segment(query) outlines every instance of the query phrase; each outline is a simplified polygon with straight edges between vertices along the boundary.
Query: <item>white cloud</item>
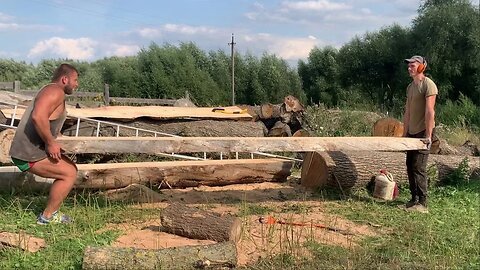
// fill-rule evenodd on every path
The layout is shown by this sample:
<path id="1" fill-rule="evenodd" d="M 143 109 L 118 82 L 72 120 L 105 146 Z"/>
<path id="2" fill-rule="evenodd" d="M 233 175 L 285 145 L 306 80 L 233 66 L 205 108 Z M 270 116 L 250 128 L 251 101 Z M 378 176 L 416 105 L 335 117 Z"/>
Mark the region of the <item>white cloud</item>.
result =
<path id="1" fill-rule="evenodd" d="M 337 3 L 325 0 L 319 0 L 315 1 L 296 1 L 298 2 L 286 1 L 281 4 L 284 8 L 292 10 L 307 11 L 334 11 L 350 9 L 351 7 L 352 6 L 342 3 Z"/>
<path id="2" fill-rule="evenodd" d="M 18 24 L 14 23 L 0 23 L 0 30 L 17 30 L 21 27 Z"/>
<path id="3" fill-rule="evenodd" d="M 113 44 L 109 46 L 110 48 L 106 50 L 106 56 L 117 56 L 121 57 L 126 56 L 132 56 L 137 54 L 140 50 L 140 46 L 136 45 L 125 45 L 117 44 Z"/>
<path id="4" fill-rule="evenodd" d="M 8 22 L 13 20 L 14 18 L 14 17 L 4 13 L 0 12 L 0 22 Z"/>
<path id="5" fill-rule="evenodd" d="M 217 29 L 209 27 L 203 26 L 193 26 L 181 24 L 167 24 L 154 28 L 143 28 L 137 31 L 140 36 L 144 38 L 157 38 L 161 37 L 166 34 L 175 34 L 187 36 L 202 35 L 212 35 L 218 33 Z"/>
<path id="6" fill-rule="evenodd" d="M 277 55 L 279 57 L 291 62 L 299 59 L 303 59 L 308 57 L 310 50 L 316 46 L 325 45 L 323 42 L 318 40 L 314 37 L 310 36 L 303 38 L 298 38 L 275 36 L 270 34 L 260 33 L 258 34 L 252 34 L 244 36 L 240 36 L 241 41 L 239 42 L 244 47 L 252 49 L 258 53 L 262 51 Z"/>
<path id="7" fill-rule="evenodd" d="M 78 60 L 86 60 L 93 59 L 95 52 L 94 46 L 98 43 L 93 40 L 89 38 L 67 39 L 58 37 L 54 37 L 47 40 L 41 41 L 36 44 L 28 53 L 28 57 L 36 57 L 44 55 L 52 55 L 57 57 L 73 59 Z"/>

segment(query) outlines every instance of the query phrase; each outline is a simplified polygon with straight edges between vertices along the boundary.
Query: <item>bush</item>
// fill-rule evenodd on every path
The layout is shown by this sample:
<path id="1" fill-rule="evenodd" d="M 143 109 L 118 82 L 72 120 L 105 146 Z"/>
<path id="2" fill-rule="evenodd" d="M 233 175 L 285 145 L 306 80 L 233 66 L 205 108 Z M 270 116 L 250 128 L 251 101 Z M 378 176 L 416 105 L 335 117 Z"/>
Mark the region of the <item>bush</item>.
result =
<path id="1" fill-rule="evenodd" d="M 451 126 L 469 127 L 470 129 L 475 130 L 480 126 L 480 111 L 478 107 L 467 97 L 461 94 L 459 100 L 455 101 L 447 100 L 445 104 L 437 106 L 437 115 L 436 117 L 438 122 Z"/>

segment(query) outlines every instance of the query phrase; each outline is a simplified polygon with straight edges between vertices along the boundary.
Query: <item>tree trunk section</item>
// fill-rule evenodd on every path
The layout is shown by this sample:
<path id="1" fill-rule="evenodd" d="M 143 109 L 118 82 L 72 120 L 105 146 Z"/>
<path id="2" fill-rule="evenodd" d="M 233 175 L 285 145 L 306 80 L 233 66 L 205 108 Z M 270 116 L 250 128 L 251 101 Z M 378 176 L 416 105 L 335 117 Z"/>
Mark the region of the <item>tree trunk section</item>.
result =
<path id="1" fill-rule="evenodd" d="M 290 174 L 292 162 L 287 160 L 275 159 L 240 159 L 235 160 L 176 161 L 158 162 L 120 163 L 96 164 L 77 164 L 79 170 L 74 188 L 81 189 L 110 189 L 126 187 L 131 184 L 140 184 L 148 186 L 158 186 L 162 188 L 177 188 L 196 187 L 201 185 L 210 186 L 223 186 L 233 184 L 240 184 L 266 182 L 284 182 Z M 28 172 L 21 172 L 14 166 L 0 167 L 0 190 L 14 190 L 26 188 L 32 191 L 44 191 L 54 181 L 36 176 Z"/>
<path id="2" fill-rule="evenodd" d="M 292 136 L 290 127 L 289 126 L 289 125 L 280 121 L 277 121 L 273 127 L 269 130 L 268 135 L 270 137 L 290 137 Z"/>
<path id="3" fill-rule="evenodd" d="M 394 137 L 402 137 L 403 135 L 404 130 L 403 123 L 400 121 L 394 118 L 384 118 L 377 120 L 374 124 L 372 134 L 373 136 Z"/>
<path id="4" fill-rule="evenodd" d="M 398 183 L 408 183 L 405 162 L 406 158 L 404 153 L 392 152 L 380 152 L 362 151 L 342 152 L 337 151 L 333 152 L 308 152 L 302 165 L 301 182 L 303 186 L 311 188 L 325 187 L 327 186 L 347 190 L 354 188 L 363 188 L 379 173 L 381 169 L 385 169 L 393 175 L 394 180 Z M 429 155 L 427 167 L 434 174 L 433 177 L 441 181 L 447 177 L 453 170 L 457 168 L 464 158 L 469 158 L 470 176 L 475 177 L 480 175 L 479 167 L 480 165 L 480 158 L 476 157 L 433 155 Z"/>
<path id="5" fill-rule="evenodd" d="M 145 119 L 138 119 L 129 123 L 120 123 L 126 125 L 137 128 L 187 137 L 264 137 L 264 126 L 261 122 L 221 120 L 223 121 L 211 120 L 174 120 L 157 121 L 143 118 Z M 94 123 L 81 121 L 78 136 L 96 136 L 98 126 Z M 99 136 L 107 137 L 110 136 L 116 136 L 117 127 L 114 125 L 102 124 L 100 129 Z M 66 122 L 65 128 L 62 130 L 62 134 L 68 136 L 75 136 L 77 126 L 76 121 L 73 123 Z M 136 130 L 120 127 L 119 136 L 128 137 L 137 137 Z M 145 132 L 140 130 L 138 136 L 142 137 L 147 136 L 153 136 L 152 132 Z"/>
<path id="6" fill-rule="evenodd" d="M 204 266 L 210 262 L 210 267 L 215 267 L 218 269 L 222 267 L 234 268 L 237 264 L 237 251 L 234 243 L 229 242 L 208 245 L 177 247 L 155 250 L 151 250 L 132 248 L 98 247 L 86 247 L 84 254 L 82 268 L 84 270 L 115 270 L 119 269 L 132 270 L 180 269 L 196 269 L 209 268 Z"/>
<path id="7" fill-rule="evenodd" d="M 212 240 L 218 242 L 231 241 L 235 243 L 240 240 L 241 232 L 241 220 L 231 215 L 221 215 L 214 212 L 202 210 L 197 208 L 189 207 L 185 206 L 184 204 L 174 203 L 165 208 L 161 213 L 160 217 L 162 226 L 165 231 L 169 233 L 194 239 L 205 240 Z"/>

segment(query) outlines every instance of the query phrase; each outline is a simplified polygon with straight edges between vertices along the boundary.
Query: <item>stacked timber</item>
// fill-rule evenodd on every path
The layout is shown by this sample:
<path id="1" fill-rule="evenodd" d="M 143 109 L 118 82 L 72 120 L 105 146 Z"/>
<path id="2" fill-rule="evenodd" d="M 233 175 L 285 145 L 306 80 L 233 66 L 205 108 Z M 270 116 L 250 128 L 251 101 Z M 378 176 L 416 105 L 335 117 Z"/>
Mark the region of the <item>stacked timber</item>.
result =
<path id="1" fill-rule="evenodd" d="M 280 104 L 274 104 L 268 103 L 257 106 L 244 105 L 239 107 L 247 110 L 250 115 L 252 115 L 253 120 L 264 124 L 266 128 L 265 136 L 274 137 L 289 137 L 296 133 L 296 137 L 303 136 L 308 136 L 308 132 L 304 128 L 304 107 L 296 97 L 289 95 L 284 98 L 284 102 Z M 297 133 L 300 129 L 301 131 Z"/>

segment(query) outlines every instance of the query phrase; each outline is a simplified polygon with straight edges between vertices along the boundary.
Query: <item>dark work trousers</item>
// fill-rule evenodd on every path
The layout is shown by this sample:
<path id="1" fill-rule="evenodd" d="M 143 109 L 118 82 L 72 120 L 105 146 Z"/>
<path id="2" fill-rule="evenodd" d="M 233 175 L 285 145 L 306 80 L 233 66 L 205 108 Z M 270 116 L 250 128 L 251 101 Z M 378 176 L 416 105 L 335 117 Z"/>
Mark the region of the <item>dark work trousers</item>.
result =
<path id="1" fill-rule="evenodd" d="M 407 151 L 406 160 L 406 164 L 409 183 L 410 190 L 412 197 L 414 200 L 418 198 L 421 203 L 426 202 L 427 196 L 428 183 L 427 172 L 427 163 L 430 150 L 413 150 Z M 416 138 L 425 138 L 425 130 L 416 134 L 408 134 L 407 137 Z M 432 133 L 432 142 L 436 137 Z"/>

